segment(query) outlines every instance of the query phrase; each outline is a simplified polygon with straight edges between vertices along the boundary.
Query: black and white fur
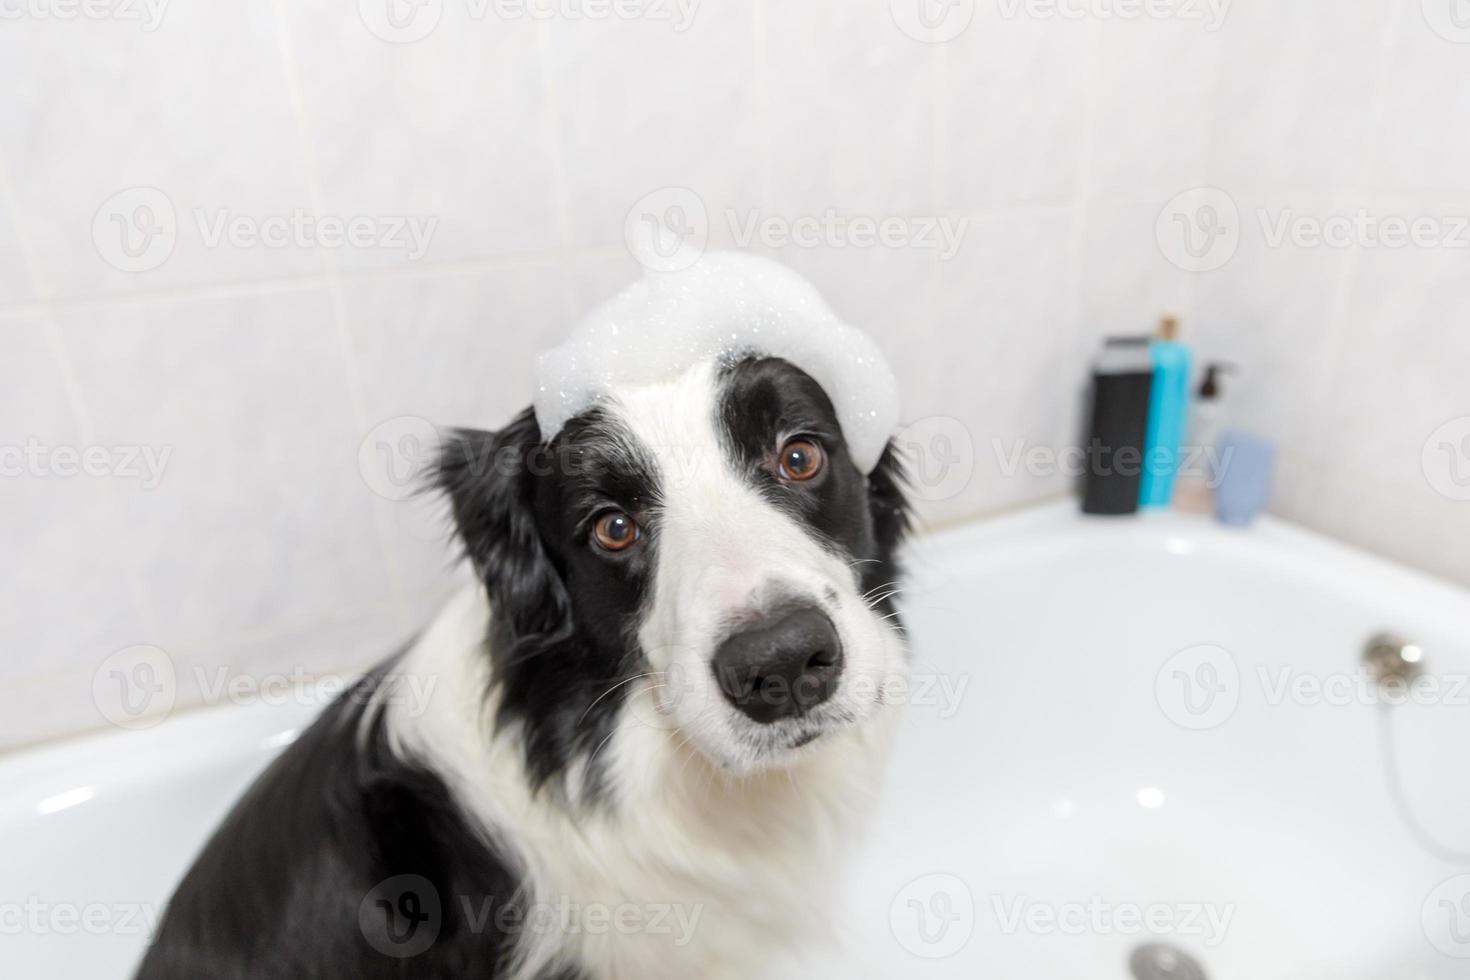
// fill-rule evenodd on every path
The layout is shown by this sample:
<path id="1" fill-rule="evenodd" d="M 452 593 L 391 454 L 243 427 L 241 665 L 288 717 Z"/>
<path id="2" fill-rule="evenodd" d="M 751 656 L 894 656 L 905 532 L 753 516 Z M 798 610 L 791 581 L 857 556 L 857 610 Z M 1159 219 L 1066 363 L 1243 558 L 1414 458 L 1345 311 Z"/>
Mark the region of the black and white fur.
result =
<path id="1" fill-rule="evenodd" d="M 529 410 L 500 432 L 460 431 L 443 448 L 438 477 L 480 581 L 455 598 L 415 643 L 332 706 L 252 787 L 213 838 L 176 893 L 138 976 L 144 980 L 451 978 L 566 980 L 754 977 L 772 950 L 821 937 L 836 863 L 877 787 L 894 712 L 882 693 L 908 660 L 890 601 L 907 514 L 892 445 L 870 475 L 851 463 L 831 402 L 812 378 L 782 359 L 752 358 L 696 365 L 675 380 L 612 392 L 544 445 Z M 714 649 L 738 624 L 791 601 L 813 604 L 829 617 L 841 641 L 845 665 L 832 697 L 802 716 L 758 725 L 727 703 L 710 668 Z M 613 555 L 588 546 L 588 522 L 609 503 L 637 516 L 645 532 L 638 545 Z M 795 434 L 819 440 L 828 462 L 817 478 L 798 486 L 773 476 L 772 457 Z M 427 711 L 392 692 L 412 675 L 435 684 Z M 589 927 L 591 911 L 626 917 L 629 927 Z"/>

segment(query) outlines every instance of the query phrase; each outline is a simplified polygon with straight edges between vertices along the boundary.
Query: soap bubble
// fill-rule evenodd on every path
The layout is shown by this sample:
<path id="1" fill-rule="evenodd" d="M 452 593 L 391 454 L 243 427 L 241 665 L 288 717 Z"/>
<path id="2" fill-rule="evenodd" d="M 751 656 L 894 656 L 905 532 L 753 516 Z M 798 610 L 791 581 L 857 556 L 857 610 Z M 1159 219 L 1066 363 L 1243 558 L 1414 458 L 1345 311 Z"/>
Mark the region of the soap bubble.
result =
<path id="1" fill-rule="evenodd" d="M 589 314 L 562 345 L 540 356 L 534 407 L 543 439 L 551 439 L 571 417 L 588 408 L 615 386 L 646 384 L 673 378 L 696 364 L 736 354 L 755 353 L 784 358 L 807 372 L 824 388 L 833 405 L 854 462 L 864 473 L 873 470 L 897 424 L 899 409 L 896 381 L 880 351 L 866 335 L 838 319 L 811 284 L 780 264 L 762 258 L 730 252 L 709 255 L 680 272 L 652 272 Z"/>

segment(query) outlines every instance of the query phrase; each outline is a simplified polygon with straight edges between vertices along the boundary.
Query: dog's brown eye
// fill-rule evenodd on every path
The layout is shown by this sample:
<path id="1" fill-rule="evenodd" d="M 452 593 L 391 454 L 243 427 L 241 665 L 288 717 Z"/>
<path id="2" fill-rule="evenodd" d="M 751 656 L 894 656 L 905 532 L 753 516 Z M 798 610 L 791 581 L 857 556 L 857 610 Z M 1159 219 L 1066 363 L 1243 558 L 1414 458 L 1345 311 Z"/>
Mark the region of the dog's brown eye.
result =
<path id="1" fill-rule="evenodd" d="M 596 522 L 593 529 L 593 537 L 598 546 L 609 551 L 619 551 L 628 547 L 638 540 L 641 535 L 640 528 L 634 519 L 627 514 L 619 511 L 612 511 L 601 516 Z"/>
<path id="2" fill-rule="evenodd" d="M 808 439 L 797 438 L 789 441 L 782 446 L 779 457 L 779 468 L 782 479 L 798 482 L 809 480 L 819 473 L 824 463 L 824 456 L 820 447 L 814 442 Z"/>

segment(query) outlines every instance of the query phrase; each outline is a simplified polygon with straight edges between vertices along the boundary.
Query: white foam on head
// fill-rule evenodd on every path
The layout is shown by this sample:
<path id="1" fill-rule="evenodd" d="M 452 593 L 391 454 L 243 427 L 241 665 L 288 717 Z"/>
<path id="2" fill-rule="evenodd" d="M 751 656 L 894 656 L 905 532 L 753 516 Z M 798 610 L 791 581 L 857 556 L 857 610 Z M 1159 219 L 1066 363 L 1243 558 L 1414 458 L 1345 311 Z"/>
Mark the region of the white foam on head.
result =
<path id="1" fill-rule="evenodd" d="M 865 473 L 872 472 L 899 420 L 899 403 L 895 378 L 879 350 L 865 334 L 838 319 L 811 284 L 792 271 L 770 260 L 737 253 L 715 253 L 678 272 L 652 272 L 590 313 L 563 343 L 538 359 L 534 408 L 543 440 L 551 440 L 570 418 L 590 408 L 616 386 L 646 384 L 673 377 L 701 361 L 748 353 L 780 357 L 802 369 L 820 383 L 831 400 L 855 464 Z"/>

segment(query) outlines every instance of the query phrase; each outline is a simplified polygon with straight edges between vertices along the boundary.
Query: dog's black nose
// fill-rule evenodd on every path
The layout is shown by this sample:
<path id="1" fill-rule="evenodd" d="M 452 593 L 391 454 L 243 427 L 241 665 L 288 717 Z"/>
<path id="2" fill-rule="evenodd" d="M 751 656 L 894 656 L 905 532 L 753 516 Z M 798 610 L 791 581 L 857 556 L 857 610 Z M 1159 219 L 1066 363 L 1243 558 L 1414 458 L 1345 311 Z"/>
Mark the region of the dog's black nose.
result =
<path id="1" fill-rule="evenodd" d="M 804 607 L 744 626 L 724 640 L 715 652 L 713 668 L 722 691 L 730 702 L 755 722 L 770 723 L 783 718 L 796 717 L 831 697 L 842 670 L 843 655 L 840 641 L 831 620 L 817 608 Z"/>

